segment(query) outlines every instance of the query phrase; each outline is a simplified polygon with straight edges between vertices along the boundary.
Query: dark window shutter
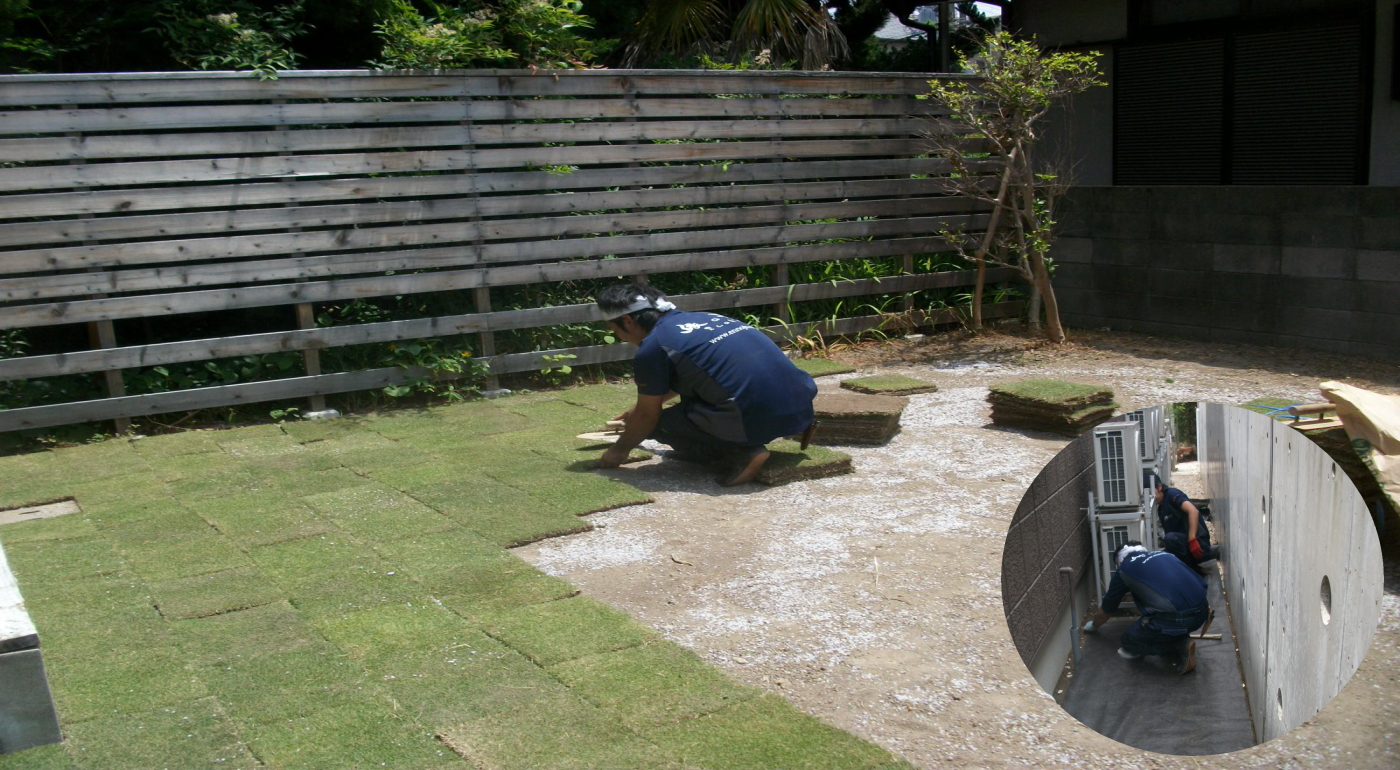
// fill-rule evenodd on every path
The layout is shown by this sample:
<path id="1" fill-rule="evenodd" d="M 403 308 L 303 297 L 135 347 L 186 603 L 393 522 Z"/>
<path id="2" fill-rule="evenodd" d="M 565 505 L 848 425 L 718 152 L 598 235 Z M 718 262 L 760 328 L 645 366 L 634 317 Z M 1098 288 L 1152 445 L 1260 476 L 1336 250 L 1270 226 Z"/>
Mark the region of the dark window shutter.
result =
<path id="1" fill-rule="evenodd" d="M 1363 109 L 1361 81 L 1361 30 L 1358 24 L 1298 30 L 1240 34 L 1235 40 L 1235 65 L 1233 69 L 1234 117 L 1230 181 L 1235 184 L 1265 185 L 1328 184 L 1343 185 L 1357 183 Z"/>
<path id="2" fill-rule="evenodd" d="M 1116 49 L 1115 76 L 1115 185 L 1222 184 L 1222 157 L 1224 138 L 1224 39 L 1210 39 L 1121 46 Z"/>

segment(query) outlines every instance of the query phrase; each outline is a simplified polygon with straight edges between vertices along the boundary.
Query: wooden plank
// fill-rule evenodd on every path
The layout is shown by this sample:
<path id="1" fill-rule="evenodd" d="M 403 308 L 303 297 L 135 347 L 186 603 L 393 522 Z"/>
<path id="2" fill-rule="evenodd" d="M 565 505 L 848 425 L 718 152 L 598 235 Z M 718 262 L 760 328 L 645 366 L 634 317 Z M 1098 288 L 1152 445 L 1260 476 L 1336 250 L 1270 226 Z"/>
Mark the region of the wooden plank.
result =
<path id="1" fill-rule="evenodd" d="M 265 282 L 471 266 L 551 259 L 567 259 L 671 251 L 730 248 L 777 242 L 897 237 L 925 233 L 925 227 L 976 229 L 985 226 L 985 215 L 955 216 L 936 218 L 869 220 L 803 225 L 788 225 L 530 242 L 498 243 L 358 254 L 284 258 L 262 262 L 228 262 L 190 266 L 182 265 L 91 273 L 0 279 L 0 289 L 19 300 L 41 299 L 40 294 L 122 293 L 166 289 L 188 289 L 250 282 L 250 278 Z"/>
<path id="2" fill-rule="evenodd" d="M 53 104 L 101 104 L 147 102 L 196 102 L 289 99 L 442 97 L 573 96 L 621 95 L 630 86 L 640 95 L 727 94 L 910 95 L 928 93 L 927 76 L 900 74 L 784 72 L 739 73 L 714 71 L 647 74 L 622 70 L 605 70 L 598 74 L 570 71 L 551 72 L 547 74 L 479 71 L 456 74 L 384 72 L 323 73 L 287 72 L 274 80 L 261 81 L 245 73 L 154 73 L 150 78 L 110 77 L 88 80 L 70 76 L 37 81 L 30 76 L 0 76 L 0 107 Z M 175 74 L 198 74 L 202 77 L 171 77 Z"/>
<path id="3" fill-rule="evenodd" d="M 248 209 L 217 213 L 198 212 L 0 224 L 0 247 L 17 247 L 85 240 L 127 240 L 300 227 L 355 226 L 476 217 L 515 216 L 677 206 L 717 206 L 782 200 L 791 202 L 848 198 L 941 195 L 944 182 L 937 178 L 918 179 L 881 179 L 746 185 L 700 186 L 622 191 L 593 191 L 419 200 L 406 200 L 270 209 Z"/>
<path id="4" fill-rule="evenodd" d="M 378 127 L 289 131 L 285 126 L 273 131 L 216 132 L 0 139 L 0 160 L 11 162 L 44 162 L 81 158 L 90 159 L 249 155 L 284 152 L 315 153 L 337 150 L 437 147 L 466 144 L 466 130 L 463 126 Z M 552 142 L 568 143 L 700 139 L 732 139 L 828 137 L 917 137 L 937 128 L 932 121 L 910 118 L 870 118 L 846 120 L 751 120 L 637 122 L 595 122 L 486 124 L 471 131 L 474 146 Z"/>
<path id="5" fill-rule="evenodd" d="M 0 328 L 19 328 L 124 318 L 151 317 L 194 312 L 415 293 L 472 289 L 484 286 L 609 277 L 632 274 L 720 268 L 769 263 L 820 261 L 881 254 L 889 248 L 906 248 L 918 251 L 941 251 L 949 248 L 941 238 L 919 238 L 888 241 L 853 242 L 717 252 L 687 253 L 645 257 L 571 261 L 316 282 L 245 287 L 81 301 L 0 307 Z"/>
<path id="6" fill-rule="evenodd" d="M 150 131 L 275 126 L 366 124 L 410 124 L 473 121 L 526 120 L 604 120 L 628 117 L 647 120 L 671 118 L 753 118 L 776 117 L 809 118 L 932 116 L 946 115 L 946 111 L 931 101 L 908 102 L 899 100 L 802 98 L 772 99 L 725 98 L 650 98 L 630 104 L 622 100 L 574 100 L 474 101 L 464 104 L 457 101 L 365 102 L 316 102 L 285 104 L 203 105 L 195 111 L 185 107 L 121 107 L 68 110 L 30 110 L 0 111 L 0 135 L 72 132 Z"/>
<path id="7" fill-rule="evenodd" d="M 741 226 L 819 219 L 930 214 L 952 209 L 968 211 L 963 201 L 955 198 L 917 198 L 904 200 L 874 199 L 835 202 L 641 212 L 633 214 L 593 214 L 550 218 L 406 225 L 398 227 L 355 228 L 82 246 L 64 246 L 6 252 L 0 275 L 96 267 L 179 263 L 213 259 L 264 258 L 294 254 L 395 248 L 465 242 L 470 240 L 541 239 L 634 230 L 650 231 Z M 259 267 L 251 267 L 247 280 L 257 280 Z"/>
<path id="8" fill-rule="evenodd" d="M 145 367 L 296 350 L 318 350 L 338 346 L 383 343 L 415 339 L 601 321 L 595 306 L 588 304 L 457 315 L 324 328 L 308 325 L 299 330 L 153 344 L 0 360 L 0 381 L 80 374 L 108 369 Z M 970 285 L 975 274 L 972 270 L 814 284 L 758 288 L 672 297 L 685 309 L 715 309 L 812 300 Z M 1020 274 L 1015 268 L 992 269 L 992 280 L 1017 280 Z"/>
<path id="9" fill-rule="evenodd" d="M 622 186 L 724 184 L 764 181 L 871 177 L 945 174 L 951 169 L 946 161 L 930 158 L 884 159 L 751 162 L 732 164 L 727 168 L 719 165 L 690 165 L 656 166 L 632 169 L 583 169 L 567 175 L 551 175 L 538 172 L 499 172 L 468 175 L 441 175 L 347 179 L 309 179 L 288 183 L 256 182 L 188 187 L 144 188 L 137 190 L 101 190 L 83 193 L 55 192 L 4 196 L 0 219 L 94 214 L 119 214 L 151 211 L 236 208 L 243 206 L 425 196 L 519 193 L 529 191 L 559 191 Z M 1001 172 L 999 160 L 982 161 L 987 173 Z"/>
<path id="10" fill-rule="evenodd" d="M 0 412 L 0 432 L 40 428 L 125 417 L 137 417 L 222 406 L 264 402 L 379 388 L 392 384 L 401 384 L 428 375 L 424 370 L 391 367 L 370 370 L 193 389 L 183 391 L 5 410 Z M 487 362 L 492 372 L 498 374 L 536 370 L 545 365 L 545 356 L 572 355 L 576 365 L 625 360 L 633 354 L 628 346 L 617 344 L 504 355 Z M 764 330 L 771 336 L 820 327 L 824 333 L 848 334 L 889 324 L 889 316 L 874 316 Z M 1020 313 L 1022 303 L 1000 303 L 986 307 L 987 318 Z M 919 320 L 925 323 L 948 323 L 957 320 L 951 310 L 923 315 Z"/>
<path id="11" fill-rule="evenodd" d="M 596 145 L 561 147 L 529 147 L 465 151 L 461 150 L 423 150 L 283 156 L 265 156 L 159 161 L 116 162 L 75 166 L 23 166 L 0 169 L 0 192 L 14 192 L 81 187 L 92 187 L 266 179 L 270 177 L 308 177 L 363 174 L 422 173 L 437 171 L 459 171 L 463 168 L 486 169 L 586 165 L 635 162 L 691 162 L 753 159 L 915 155 L 926 149 L 926 141 L 917 139 L 865 139 L 857 140 L 759 140 L 735 142 L 640 145 Z M 971 151 L 978 151 L 982 142 L 970 141 L 962 143 Z"/>

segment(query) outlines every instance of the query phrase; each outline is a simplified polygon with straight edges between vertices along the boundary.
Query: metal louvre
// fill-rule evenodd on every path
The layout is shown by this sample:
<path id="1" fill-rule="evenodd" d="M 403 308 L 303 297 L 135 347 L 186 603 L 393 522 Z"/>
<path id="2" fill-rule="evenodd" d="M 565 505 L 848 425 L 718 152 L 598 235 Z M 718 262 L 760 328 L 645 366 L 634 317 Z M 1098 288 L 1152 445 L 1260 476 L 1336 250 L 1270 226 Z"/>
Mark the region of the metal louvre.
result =
<path id="1" fill-rule="evenodd" d="M 1114 182 L 1118 185 L 1176 184 L 1220 184 L 1224 141 L 1224 76 L 1225 40 L 1211 39 L 1123 46 L 1115 52 Z"/>
<path id="2" fill-rule="evenodd" d="M 1361 86 L 1361 26 L 1351 25 L 1239 35 L 1235 42 L 1234 93 L 1234 125 L 1231 149 L 1231 182 L 1237 184 L 1352 184 L 1357 182 L 1363 90 Z"/>

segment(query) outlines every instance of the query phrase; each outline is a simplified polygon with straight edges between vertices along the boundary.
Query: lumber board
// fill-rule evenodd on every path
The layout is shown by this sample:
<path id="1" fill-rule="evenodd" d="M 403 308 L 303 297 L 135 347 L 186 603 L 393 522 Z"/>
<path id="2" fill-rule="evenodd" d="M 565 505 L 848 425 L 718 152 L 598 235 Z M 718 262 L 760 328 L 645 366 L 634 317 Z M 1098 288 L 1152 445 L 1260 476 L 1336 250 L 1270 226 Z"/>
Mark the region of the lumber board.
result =
<path id="1" fill-rule="evenodd" d="M 743 162 L 729 165 L 682 165 L 629 168 L 581 169 L 569 175 L 552 175 L 536 171 L 343 179 L 307 179 L 288 182 L 260 182 L 174 187 L 149 187 L 138 190 L 100 190 L 85 192 L 50 192 L 6 195 L 0 219 L 119 214 L 173 210 L 224 209 L 263 205 L 428 196 L 513 194 L 532 191 L 564 191 L 623 186 L 726 184 L 761 181 L 924 175 L 948 174 L 950 165 L 939 158 L 820 160 Z M 1003 165 L 995 159 L 977 163 L 986 173 L 998 173 Z"/>
<path id="2" fill-rule="evenodd" d="M 408 124 L 518 120 L 604 120 L 626 118 L 645 120 L 673 118 L 806 118 L 940 116 L 948 114 L 934 102 L 851 98 L 729 99 L 680 97 L 637 100 L 480 100 L 339 102 L 319 101 L 282 104 L 202 105 L 197 111 L 184 107 L 115 107 L 0 111 L 0 134 L 32 134 L 154 131 L 243 127 Z"/>
<path id="3" fill-rule="evenodd" d="M 73 165 L 32 165 L 0 168 L 0 193 L 83 187 L 102 187 L 265 179 L 273 177 L 303 177 L 409 173 L 533 167 L 577 166 L 639 162 L 694 162 L 774 158 L 798 158 L 917 155 L 928 148 L 923 139 L 827 139 L 819 140 L 761 140 L 726 142 L 528 147 L 476 150 L 468 149 L 255 156 L 203 159 L 151 160 Z M 971 140 L 963 142 L 972 152 L 985 147 L 983 142 Z"/>
<path id="4" fill-rule="evenodd" d="M 929 75 L 857 73 L 676 71 L 666 73 L 617 70 L 536 72 L 475 70 L 449 73 L 356 71 L 330 72 L 299 71 L 283 72 L 274 80 L 259 80 L 247 72 L 137 73 L 91 77 L 68 75 L 44 79 L 33 76 L 0 76 L 0 106 L 182 102 L 241 101 L 272 99 L 381 98 L 427 97 L 594 96 L 705 94 L 798 94 L 907 96 L 927 93 Z M 970 79 L 964 76 L 938 76 L 949 79 Z"/>
<path id="5" fill-rule="evenodd" d="M 601 321 L 595 306 L 588 304 L 466 314 L 365 324 L 142 345 L 0 360 L 0 381 L 26 379 L 191 362 L 295 350 L 316 350 L 338 346 L 393 342 L 442 336 Z M 903 292 L 971 285 L 975 279 L 975 271 L 956 271 L 791 286 L 779 286 L 675 296 L 670 298 L 685 310 L 720 309 L 886 293 Z M 989 270 L 988 281 L 1017 281 L 1020 272 L 1009 267 Z"/>
<path id="6" fill-rule="evenodd" d="M 631 122 L 591 121 L 431 126 L 375 126 L 359 128 L 222 132 L 122 134 L 90 136 L 54 136 L 0 140 L 0 162 L 46 162 L 81 159 L 251 155 L 285 152 L 301 153 L 392 148 L 438 147 L 469 144 L 481 146 L 551 142 L 571 143 L 699 139 L 729 139 L 837 137 L 884 137 L 907 138 L 937 131 L 940 123 L 907 117 L 833 120 L 758 120 L 750 119 Z"/>
<path id="7" fill-rule="evenodd" d="M 183 263 L 216 259 L 271 259 L 287 255 L 442 245 L 483 240 L 529 239 L 497 252 L 526 252 L 524 258 L 539 258 L 540 249 L 559 249 L 550 238 L 644 230 L 658 245 L 640 244 L 643 249 L 659 251 L 672 234 L 654 231 L 729 227 L 733 237 L 755 237 L 754 226 L 810 220 L 884 216 L 909 217 L 953 210 L 964 213 L 972 207 L 955 198 L 911 198 L 734 207 L 570 216 L 541 219 L 491 220 L 366 228 L 344 227 L 335 229 L 83 246 L 63 246 L 5 252 L 0 275 L 89 268 Z M 781 231 L 764 231 L 786 240 L 845 236 L 816 234 L 787 236 Z M 580 244 L 581 252 L 554 252 L 563 257 L 596 253 L 596 244 Z M 257 280 L 263 264 L 247 263 L 248 276 L 237 282 Z"/>
<path id="8" fill-rule="evenodd" d="M 568 261 L 349 279 L 231 288 L 0 307 L 0 329 L 51 325 L 126 318 L 160 317 L 174 314 L 404 294 L 461 290 L 493 285 L 507 285 L 592 278 L 607 278 L 640 273 L 671 272 L 787 262 L 792 263 L 841 259 L 859 254 L 878 255 L 889 249 L 902 248 L 925 252 L 951 249 L 941 238 L 882 241 L 848 243 L 808 245 L 715 252 L 687 253 L 641 257 Z"/>
<path id="9" fill-rule="evenodd" d="M 945 184 L 940 178 L 843 180 L 778 184 L 724 185 L 652 188 L 620 191 L 585 191 L 560 193 L 397 200 L 292 207 L 233 210 L 212 216 L 207 211 L 30 222 L 0 223 L 0 247 L 24 247 L 48 243 L 163 238 L 219 233 L 349 225 L 359 226 L 449 219 L 575 213 L 684 206 L 717 206 L 750 203 L 793 202 L 874 197 L 915 196 L 940 196 Z M 970 211 L 983 207 L 966 204 Z"/>
<path id="10" fill-rule="evenodd" d="M 162 393 L 22 408 L 0 411 L 0 432 L 50 427 L 67 424 L 144 416 L 222 406 L 292 399 L 378 388 L 412 381 L 428 374 L 422 370 L 391 367 L 360 371 L 288 378 L 263 382 L 243 383 Z M 580 365 L 626 360 L 634 350 L 623 344 L 497 355 L 486 361 L 493 375 L 537 370 L 549 365 L 546 356 L 572 355 L 571 364 Z M 790 333 L 810 334 L 815 328 L 830 334 L 848 334 L 889 326 L 891 319 L 885 315 L 764 329 L 771 337 L 782 338 Z M 1006 302 L 984 307 L 984 317 L 1003 317 L 1021 312 L 1022 302 Z M 949 323 L 958 321 L 956 311 L 914 314 L 914 320 L 920 323 Z"/>

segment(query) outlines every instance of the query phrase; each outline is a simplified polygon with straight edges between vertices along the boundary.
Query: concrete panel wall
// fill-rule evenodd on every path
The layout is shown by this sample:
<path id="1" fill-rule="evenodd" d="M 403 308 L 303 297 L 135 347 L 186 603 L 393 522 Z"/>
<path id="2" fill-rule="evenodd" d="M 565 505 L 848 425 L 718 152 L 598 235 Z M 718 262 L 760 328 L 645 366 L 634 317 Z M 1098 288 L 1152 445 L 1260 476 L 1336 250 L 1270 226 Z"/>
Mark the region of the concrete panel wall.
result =
<path id="1" fill-rule="evenodd" d="M 1376 3 L 1375 51 L 1370 154 L 1369 181 L 1372 185 L 1400 185 L 1400 101 L 1392 96 L 1395 49 L 1394 39 L 1397 9 L 1396 3 L 1383 1 Z"/>
<path id="2" fill-rule="evenodd" d="M 1202 403 L 1198 425 L 1206 451 L 1202 471 L 1223 553 L 1221 563 L 1252 714 L 1261 739 L 1276 738 L 1317 713 L 1343 686 L 1365 654 L 1380 614 L 1381 576 L 1379 541 L 1356 488 L 1319 447 L 1285 425 L 1236 407 Z M 1330 610 L 1325 620 L 1321 590 L 1324 575 L 1330 588 Z"/>
<path id="3" fill-rule="evenodd" d="M 1400 337 L 1392 332 L 1400 323 L 1400 224 L 1400 187 L 1078 187 L 1070 193 L 1061 217 L 1063 237 L 1050 250 L 1058 266 L 1055 279 L 1063 320 L 1070 326 L 1111 328 L 1214 341 L 1301 347 L 1400 360 Z"/>
<path id="4" fill-rule="evenodd" d="M 1071 582 L 1081 594 L 1078 609 L 1082 613 L 1092 570 L 1092 546 L 1086 512 L 1087 494 L 1093 487 L 1093 451 L 1090 435 L 1075 439 L 1045 466 L 1027 490 L 1007 532 L 1002 561 L 1002 598 L 1011 635 L 1023 660 L 1046 690 L 1052 687 L 1068 652 L 1069 640 L 1067 628 L 1069 596 L 1066 578 L 1058 573 L 1062 566 L 1075 570 Z"/>

